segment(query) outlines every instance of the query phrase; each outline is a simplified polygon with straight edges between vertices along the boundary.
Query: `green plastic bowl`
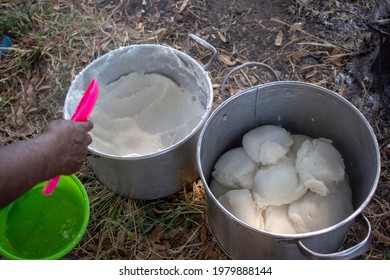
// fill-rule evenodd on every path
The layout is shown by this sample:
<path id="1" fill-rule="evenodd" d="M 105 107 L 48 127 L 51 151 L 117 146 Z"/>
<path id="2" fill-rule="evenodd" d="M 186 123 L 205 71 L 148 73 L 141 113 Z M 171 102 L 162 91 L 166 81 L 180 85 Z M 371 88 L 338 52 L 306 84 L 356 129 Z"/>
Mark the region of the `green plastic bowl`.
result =
<path id="1" fill-rule="evenodd" d="M 8 259 L 38 259 L 43 260 L 58 259 L 64 256 L 76 246 L 83 236 L 87 227 L 89 221 L 90 211 L 89 199 L 84 187 L 75 175 L 61 176 L 60 180 L 56 188 L 52 194 L 48 196 L 41 194 L 44 184 L 43 182 L 35 186 L 28 192 L 18 199 L 0 211 L 0 254 Z"/>

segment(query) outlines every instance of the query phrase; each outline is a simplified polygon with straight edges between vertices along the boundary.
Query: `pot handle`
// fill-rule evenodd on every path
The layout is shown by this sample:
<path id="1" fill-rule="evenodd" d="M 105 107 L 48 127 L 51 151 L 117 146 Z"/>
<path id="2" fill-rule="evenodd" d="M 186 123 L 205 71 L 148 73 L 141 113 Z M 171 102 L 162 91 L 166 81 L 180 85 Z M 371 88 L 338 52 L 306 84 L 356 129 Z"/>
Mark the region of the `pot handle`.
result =
<path id="1" fill-rule="evenodd" d="M 212 62 L 215 58 L 217 55 L 217 50 L 210 44 L 204 40 L 197 36 L 193 34 L 189 34 L 189 38 L 188 45 L 184 52 L 187 54 L 188 54 L 191 48 L 191 39 L 193 40 L 202 46 L 207 49 L 212 53 L 211 57 L 207 63 L 203 65 L 204 70 L 207 70 L 210 66 Z"/>
<path id="2" fill-rule="evenodd" d="M 268 65 L 263 63 L 257 62 L 248 62 L 241 65 L 237 66 L 230 71 L 226 76 L 223 81 L 221 87 L 221 93 L 223 100 L 226 100 L 227 99 L 225 95 L 225 85 L 228 79 L 231 75 L 245 67 L 256 66 L 261 68 L 265 70 L 269 73 L 270 73 L 272 77 L 275 81 L 279 81 L 280 80 L 276 72 Z"/>
<path id="3" fill-rule="evenodd" d="M 371 234 L 371 226 L 369 221 L 364 215 L 360 214 L 357 218 L 357 222 L 359 222 L 367 231 L 367 236 L 358 244 L 354 246 L 343 251 L 329 254 L 323 254 L 317 253 L 309 249 L 300 241 L 297 242 L 297 245 L 302 254 L 309 259 L 324 260 L 347 260 L 355 258 L 363 254 L 368 248 L 371 242 L 372 237 Z"/>

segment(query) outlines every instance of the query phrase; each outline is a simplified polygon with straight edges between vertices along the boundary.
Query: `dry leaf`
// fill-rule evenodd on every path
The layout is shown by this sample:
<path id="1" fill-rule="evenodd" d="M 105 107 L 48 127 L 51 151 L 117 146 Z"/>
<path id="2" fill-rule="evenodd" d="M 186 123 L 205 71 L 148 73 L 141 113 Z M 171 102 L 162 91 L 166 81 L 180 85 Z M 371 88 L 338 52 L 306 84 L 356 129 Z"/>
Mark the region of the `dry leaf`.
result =
<path id="1" fill-rule="evenodd" d="M 293 24 L 291 28 L 292 31 L 301 31 L 303 27 L 303 23 L 299 22 L 294 24 Z"/>
<path id="2" fill-rule="evenodd" d="M 129 28 L 128 33 L 130 39 L 134 39 L 137 40 L 142 38 L 142 34 L 140 32 L 130 29 Z"/>
<path id="3" fill-rule="evenodd" d="M 136 25 L 136 28 L 135 29 L 141 32 L 144 32 L 144 24 L 142 22 L 138 22 Z"/>
<path id="4" fill-rule="evenodd" d="M 301 49 L 297 51 L 292 54 L 291 57 L 292 61 L 297 62 L 303 57 L 307 56 L 309 52 L 308 51 L 304 49 Z"/>
<path id="5" fill-rule="evenodd" d="M 125 241 L 126 233 L 124 231 L 120 230 L 119 230 L 117 234 L 116 245 L 116 246 L 120 247 L 124 242 Z"/>
<path id="6" fill-rule="evenodd" d="M 179 10 L 179 14 L 180 13 L 187 7 L 189 0 L 184 0 Z"/>
<path id="7" fill-rule="evenodd" d="M 204 244 L 206 242 L 207 234 L 207 229 L 205 225 L 202 225 L 201 229 L 200 230 L 200 239 L 202 244 Z"/>
<path id="8" fill-rule="evenodd" d="M 114 26 L 112 24 L 108 23 L 104 23 L 102 27 L 104 31 L 109 32 L 111 32 L 113 30 Z"/>
<path id="9" fill-rule="evenodd" d="M 89 63 L 91 60 L 92 59 L 88 57 L 90 56 L 85 55 L 83 56 L 81 56 L 81 61 L 85 63 Z"/>
<path id="10" fill-rule="evenodd" d="M 30 80 L 32 75 L 31 71 L 27 70 L 26 72 L 25 70 L 26 79 L 29 80 Z"/>
<path id="11" fill-rule="evenodd" d="M 251 61 L 243 58 L 239 58 L 239 57 L 235 59 L 235 61 L 242 64 L 250 62 Z"/>
<path id="12" fill-rule="evenodd" d="M 60 6 L 60 0 L 56 0 L 53 7 L 54 10 L 58 10 Z"/>
<path id="13" fill-rule="evenodd" d="M 15 116 L 16 118 L 15 122 L 17 126 L 22 126 L 25 121 L 25 114 L 23 108 L 20 106 L 17 111 Z"/>
<path id="14" fill-rule="evenodd" d="M 387 236 L 383 234 L 376 229 L 373 229 L 372 232 L 373 234 L 377 240 L 377 241 L 386 245 L 390 245 L 390 237 Z"/>
<path id="15" fill-rule="evenodd" d="M 301 40 L 300 39 L 299 35 L 298 37 L 295 33 L 293 35 L 292 33 L 291 40 L 293 42 Z"/>
<path id="16" fill-rule="evenodd" d="M 281 30 L 280 29 L 277 35 L 275 40 L 275 44 L 276 46 L 280 46 L 282 45 L 283 37 L 283 31 Z"/>
<path id="17" fill-rule="evenodd" d="M 309 79 L 313 77 L 317 73 L 316 69 L 313 69 L 313 70 L 309 72 L 305 75 L 305 79 Z"/>
<path id="18" fill-rule="evenodd" d="M 236 65 L 237 62 L 233 60 L 233 62 L 228 55 L 227 55 L 222 54 L 218 56 L 218 59 L 223 63 L 228 66 L 232 66 Z"/>
<path id="19" fill-rule="evenodd" d="M 220 31 L 217 31 L 218 35 L 220 38 L 222 42 L 226 43 L 227 42 L 226 37 L 221 34 Z"/>
<path id="20" fill-rule="evenodd" d="M 215 257 L 216 253 L 214 248 L 212 247 L 208 247 L 205 252 L 206 257 L 209 259 L 215 259 Z"/>
<path id="21" fill-rule="evenodd" d="M 33 85 L 34 86 L 38 85 L 38 84 L 42 78 L 41 75 L 37 74 L 33 74 L 35 75 L 30 79 L 29 84 Z"/>
<path id="22" fill-rule="evenodd" d="M 341 66 L 343 65 L 341 61 L 340 50 L 339 48 L 334 48 L 332 52 L 332 57 L 331 55 L 332 63 L 335 64 L 337 66 Z"/>
<path id="23" fill-rule="evenodd" d="M 246 86 L 244 87 L 249 87 L 251 86 L 247 79 L 241 75 L 240 74 L 239 79 L 242 85 Z"/>
<path id="24" fill-rule="evenodd" d="M 29 114 L 36 113 L 40 111 L 40 109 L 36 107 L 31 107 L 33 108 L 29 108 L 27 112 Z"/>
<path id="25" fill-rule="evenodd" d="M 166 245 L 167 244 L 162 244 L 154 243 L 153 246 L 154 251 L 159 252 L 160 252 L 160 253 L 169 249 Z"/>
<path id="26" fill-rule="evenodd" d="M 34 88 L 31 83 L 30 85 L 29 83 L 26 93 L 27 96 L 32 96 L 36 95 L 34 93 Z"/>

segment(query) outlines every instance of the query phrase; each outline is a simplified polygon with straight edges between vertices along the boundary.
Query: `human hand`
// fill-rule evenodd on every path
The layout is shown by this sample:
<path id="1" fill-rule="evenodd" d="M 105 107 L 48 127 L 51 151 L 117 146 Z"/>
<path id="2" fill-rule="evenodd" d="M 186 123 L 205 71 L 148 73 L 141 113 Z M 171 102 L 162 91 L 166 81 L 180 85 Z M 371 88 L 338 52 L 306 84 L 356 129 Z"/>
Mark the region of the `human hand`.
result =
<path id="1" fill-rule="evenodd" d="M 54 169 L 50 173 L 61 175 L 68 175 L 77 171 L 81 168 L 85 158 L 86 158 L 88 151 L 88 145 L 92 143 L 92 139 L 88 132 L 93 128 L 93 124 L 91 121 L 83 122 L 75 122 L 61 119 L 50 122 L 43 132 L 41 136 L 45 141 L 47 148 L 50 153 L 50 162 L 52 163 L 49 167 Z"/>

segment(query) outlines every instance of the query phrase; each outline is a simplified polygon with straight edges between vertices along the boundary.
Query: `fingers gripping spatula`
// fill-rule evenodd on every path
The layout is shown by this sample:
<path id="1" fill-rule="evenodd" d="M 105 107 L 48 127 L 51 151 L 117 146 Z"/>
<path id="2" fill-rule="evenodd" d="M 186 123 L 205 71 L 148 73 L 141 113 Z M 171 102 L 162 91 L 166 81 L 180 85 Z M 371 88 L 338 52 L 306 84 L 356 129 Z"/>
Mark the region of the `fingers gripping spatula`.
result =
<path id="1" fill-rule="evenodd" d="M 78 105 L 74 113 L 71 118 L 71 121 L 80 122 L 87 121 L 94 107 L 98 97 L 99 87 L 97 79 L 93 79 L 87 88 Z M 53 192 L 59 181 L 60 177 L 61 176 L 57 176 L 45 182 L 42 192 L 45 195 L 49 195 Z"/>

